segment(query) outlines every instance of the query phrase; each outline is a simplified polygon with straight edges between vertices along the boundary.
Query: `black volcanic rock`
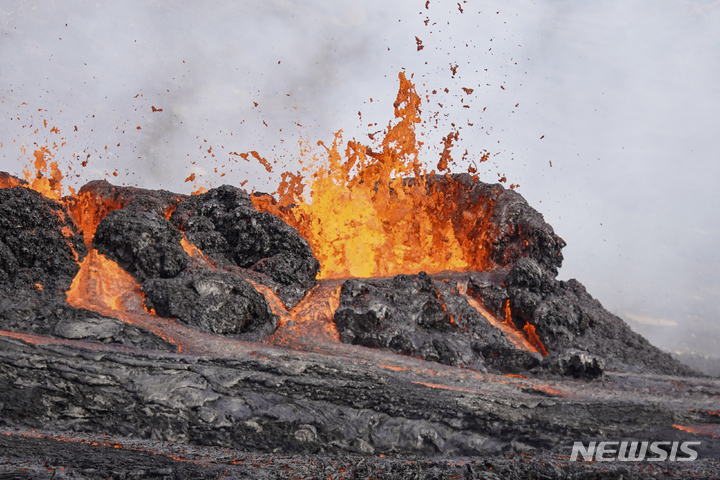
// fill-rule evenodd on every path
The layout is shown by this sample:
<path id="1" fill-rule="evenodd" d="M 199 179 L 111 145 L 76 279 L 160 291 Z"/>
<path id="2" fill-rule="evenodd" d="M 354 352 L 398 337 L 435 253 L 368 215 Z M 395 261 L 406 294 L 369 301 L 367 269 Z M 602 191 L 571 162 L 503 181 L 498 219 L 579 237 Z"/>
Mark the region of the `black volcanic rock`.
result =
<path id="1" fill-rule="evenodd" d="M 99 219 L 103 218 L 112 211 L 118 209 L 127 209 L 131 211 L 153 213 L 165 217 L 174 209 L 178 202 L 184 200 L 188 196 L 163 190 L 151 190 L 134 187 L 112 185 L 105 180 L 95 180 L 87 183 L 78 191 L 77 195 L 64 199 L 71 210 L 76 211 L 76 216 L 86 215 Z"/>
<path id="2" fill-rule="evenodd" d="M 168 192 L 146 190 L 129 187 L 117 187 L 105 182 L 92 182 L 80 190 L 78 197 L 70 202 L 73 208 L 85 208 L 84 213 L 101 217 L 94 234 L 93 247 L 136 278 L 146 296 L 146 305 L 160 316 L 176 318 L 184 324 L 213 334 L 238 335 L 259 339 L 272 333 L 277 328 L 277 317 L 271 313 L 265 298 L 243 279 L 243 272 L 222 271 L 190 257 L 181 244 L 183 234 L 166 218 L 186 197 Z"/>
<path id="3" fill-rule="evenodd" d="M 249 195 L 240 189 L 226 185 L 199 195 L 193 196 L 178 205 L 170 218 L 171 222 L 187 235 L 188 239 L 218 266 L 233 265 L 263 274 L 267 279 L 263 282 L 275 290 L 289 309 L 295 306 L 316 283 L 316 276 L 319 270 L 319 262 L 314 257 L 308 242 L 300 236 L 298 232 L 275 215 L 256 211 Z"/>
<path id="4" fill-rule="evenodd" d="M 569 349 L 562 354 L 552 354 L 545 358 L 544 362 L 549 368 L 553 372 L 563 375 L 586 379 L 594 379 L 602 376 L 605 369 L 605 363 L 603 359 L 599 357 L 580 350 Z"/>
<path id="5" fill-rule="evenodd" d="M 300 345 L 303 351 L 188 331 L 173 322 L 152 320 L 153 328 L 182 345 L 182 353 L 147 330 L 67 305 L 64 297 L 80 261 L 87 250 L 62 205 L 21 188 L 0 190 L 0 331 L 0 356 L 0 478 L 399 478 L 679 478 L 716 476 L 720 447 L 717 401 L 720 385 L 715 379 L 679 376 L 693 373 L 650 345 L 594 300 L 579 282 L 556 280 L 563 243 L 517 193 L 458 177 L 435 177 L 435 188 L 446 188 L 466 210 L 438 212 L 452 216 L 464 251 L 487 259 L 486 271 L 407 275 L 391 278 L 346 280 L 342 286 L 334 320 L 343 341 L 387 350 L 371 350 L 337 343 L 328 335 Z M 279 322 L 262 296 L 243 277 L 248 272 L 282 292 L 289 305 L 314 284 L 317 262 L 286 226 L 255 211 L 244 192 L 227 187 L 181 202 L 171 223 L 163 220 L 181 198 L 169 193 L 127 190 L 97 181 L 70 206 L 104 217 L 97 245 L 140 277 L 149 307 L 205 332 L 238 335 L 244 340 L 265 340 Z M 617 462 L 609 464 L 567 460 L 573 442 L 625 441 L 697 441 L 700 458 L 692 462 Z M 550 352 L 545 358 L 518 348 L 483 313 L 485 309 L 521 332 L 535 332 Z M 334 303 L 335 281 L 322 284 L 307 304 L 324 315 Z M 177 226 L 222 269 L 181 254 Z M 287 315 L 283 325 L 299 327 L 304 319 Z M 19 337 L 16 332 L 27 332 L 54 338 Z"/>
<path id="6" fill-rule="evenodd" d="M 22 187 L 0 189 L 0 329 L 77 340 L 85 340 L 139 348 L 177 351 L 176 347 L 146 329 L 126 324 L 116 319 L 106 317 L 90 311 L 69 306 L 66 302 L 66 293 L 79 269 L 79 263 L 87 253 L 83 237 L 71 219 L 64 205 L 44 197 L 35 191 Z"/>
<path id="7" fill-rule="evenodd" d="M 563 259 L 561 251 L 566 244 L 544 220 L 543 216 L 528 204 L 520 194 L 499 184 L 489 184 L 475 180 L 467 173 L 442 176 L 438 175 L 429 178 L 428 187 L 440 193 L 444 199 L 443 204 L 438 206 L 437 215 L 451 220 L 455 235 L 467 259 L 486 258 L 485 269 L 510 268 L 521 258 L 530 257 L 556 276 Z"/>
<path id="8" fill-rule="evenodd" d="M 151 279 L 142 284 L 142 288 L 146 296 L 146 304 L 148 308 L 154 308 L 157 314 L 164 317 L 172 317 L 189 326 L 208 332 L 223 335 L 236 335 L 245 334 L 255 338 L 265 337 L 277 329 L 278 317 L 272 313 L 264 297 L 248 282 L 228 272 L 203 268 L 192 268 L 171 279 Z"/>
<path id="9" fill-rule="evenodd" d="M 486 366 L 500 372 L 517 373 L 540 365 L 540 355 L 517 350 L 509 340 L 458 293 L 458 279 L 435 279 L 421 271 L 419 275 L 400 275 L 391 278 L 369 279 L 351 279 L 342 284 L 338 306 L 333 319 L 342 342 L 369 347 L 387 349 L 394 352 L 448 365 L 458 365 L 481 370 Z"/>
<path id="10" fill-rule="evenodd" d="M 140 282 L 150 278 L 173 278 L 186 269 L 191 262 L 191 258 L 184 250 L 181 244 L 182 235 L 169 221 L 155 213 L 151 213 L 129 209 L 121 209 L 109 213 L 98 225 L 93 241 L 93 246 L 100 253 L 115 261 L 125 270 L 133 275 Z"/>
<path id="11" fill-rule="evenodd" d="M 626 386 L 623 377 L 616 376 L 607 391 L 599 381 L 590 386 L 601 395 L 584 394 L 586 383 L 567 379 L 562 387 L 581 398 L 555 396 L 522 381 L 507 384 L 499 375 L 492 380 L 472 380 L 462 373 L 443 367 L 443 377 L 417 370 L 389 370 L 380 365 L 339 357 L 267 349 L 249 353 L 238 352 L 231 358 L 83 349 L 65 345 L 30 345 L 0 336 L 0 427 L 12 432 L 14 428 L 95 433 L 175 442 L 173 448 L 202 445 L 278 454 L 394 454 L 459 457 L 534 452 L 550 452 L 567 457 L 572 442 L 589 438 L 618 439 L 624 438 L 676 440 L 694 438 L 670 425 L 719 425 L 716 416 L 677 405 L 674 392 L 694 396 L 694 402 L 709 402 L 717 392 L 717 384 L 706 380 L 701 391 L 694 387 L 701 378 L 675 381 L 636 376 Z M 717 456 L 720 439 L 703 438 L 703 458 Z M 657 387 L 658 403 L 649 404 L 636 389 Z M 445 382 L 447 388 L 436 388 L 436 382 Z"/>
<path id="12" fill-rule="evenodd" d="M 430 177 L 428 185 L 446 198 L 436 214 L 452 220 L 456 237 L 467 258 L 486 258 L 489 275 L 474 272 L 452 277 L 454 281 L 443 287 L 442 275 L 409 277 L 401 275 L 392 279 L 349 280 L 343 287 L 335 320 L 343 342 L 385 349 L 438 362 L 468 365 L 468 360 L 496 371 L 518 373 L 541 368 L 558 374 L 588 378 L 600 377 L 605 369 L 625 371 L 645 371 L 669 374 L 690 374 L 694 372 L 655 347 L 592 298 L 577 280 L 561 281 L 556 279 L 565 243 L 542 218 L 517 192 L 477 181 L 466 174 Z M 513 326 L 529 340 L 532 329 L 550 354 L 543 363 L 537 354 L 517 349 L 462 298 L 455 287 L 458 281 L 466 285 L 467 293 L 498 319 L 505 320 L 508 308 Z"/>
<path id="13" fill-rule="evenodd" d="M 623 320 L 609 312 L 586 291 L 585 287 L 576 280 L 556 281 L 553 275 L 531 259 L 522 259 L 511 269 L 504 283 L 506 287 L 513 318 L 518 328 L 523 328 L 526 323 L 533 325 L 538 336 L 550 351 L 554 351 L 561 355 L 576 350 L 584 351 L 603 360 L 607 369 L 626 371 L 645 371 L 678 375 L 694 374 L 692 370 L 652 345 L 644 338 L 632 330 Z"/>
<path id="14" fill-rule="evenodd" d="M 35 288 L 36 283 L 53 295 L 59 290 L 63 292 L 69 289 L 73 279 L 79 270 L 78 262 L 84 258 L 87 252 L 82 235 L 78 231 L 62 206 L 32 190 L 22 187 L 0 189 L 0 266 L 3 283 L 18 288 Z"/>

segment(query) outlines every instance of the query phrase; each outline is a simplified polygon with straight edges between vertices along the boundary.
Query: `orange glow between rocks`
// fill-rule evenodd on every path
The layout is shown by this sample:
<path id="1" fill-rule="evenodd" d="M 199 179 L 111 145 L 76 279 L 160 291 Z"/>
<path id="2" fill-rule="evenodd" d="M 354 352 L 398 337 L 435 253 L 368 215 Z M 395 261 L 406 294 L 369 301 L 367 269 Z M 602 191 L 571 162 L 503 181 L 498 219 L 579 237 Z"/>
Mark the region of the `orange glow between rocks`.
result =
<path id="1" fill-rule="evenodd" d="M 84 308 L 96 311 L 108 309 L 120 313 L 146 313 L 155 314 L 146 310 L 143 304 L 143 295 L 133 277 L 113 261 L 100 254 L 95 250 L 91 250 L 80 265 L 80 271 L 75 277 L 67 294 L 67 303 L 77 308 Z"/>
<path id="2" fill-rule="evenodd" d="M 483 307 L 479 302 L 467 293 L 467 285 L 463 283 L 458 283 L 458 292 L 467 300 L 469 304 L 481 314 L 490 324 L 499 329 L 505 334 L 506 338 L 511 341 L 516 348 L 532 352 L 539 353 L 545 357 L 548 353 L 541 341 L 535 336 L 536 342 L 524 336 L 523 331 L 518 329 L 512 321 L 510 314 L 509 303 L 505 303 L 505 311 L 506 317 L 505 321 L 500 321 Z M 534 327 L 532 332 L 534 335 Z"/>

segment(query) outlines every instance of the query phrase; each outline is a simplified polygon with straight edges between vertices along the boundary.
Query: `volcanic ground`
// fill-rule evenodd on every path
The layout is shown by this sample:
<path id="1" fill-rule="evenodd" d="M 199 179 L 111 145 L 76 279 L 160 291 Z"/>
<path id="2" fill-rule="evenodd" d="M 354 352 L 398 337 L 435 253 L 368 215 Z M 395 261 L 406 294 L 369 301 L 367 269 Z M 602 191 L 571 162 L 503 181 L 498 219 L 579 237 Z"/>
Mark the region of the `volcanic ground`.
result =
<path id="1" fill-rule="evenodd" d="M 484 478 L 716 478 L 720 467 L 720 380 L 698 374 L 655 347 L 592 298 L 580 282 L 556 280 L 565 243 L 519 193 L 463 175 L 428 176 L 425 188 L 450 199 L 452 208 L 432 212 L 448 221 L 464 254 L 481 258 L 482 267 L 368 278 L 327 278 L 308 241 L 280 217 L 273 198 L 226 185 L 192 196 L 91 182 L 70 198 L 49 199 L 11 175 L 0 173 L 0 424 L 0 478 Z M 698 460 L 690 462 L 599 462 L 569 461 L 574 441 L 688 441 L 697 441 Z"/>

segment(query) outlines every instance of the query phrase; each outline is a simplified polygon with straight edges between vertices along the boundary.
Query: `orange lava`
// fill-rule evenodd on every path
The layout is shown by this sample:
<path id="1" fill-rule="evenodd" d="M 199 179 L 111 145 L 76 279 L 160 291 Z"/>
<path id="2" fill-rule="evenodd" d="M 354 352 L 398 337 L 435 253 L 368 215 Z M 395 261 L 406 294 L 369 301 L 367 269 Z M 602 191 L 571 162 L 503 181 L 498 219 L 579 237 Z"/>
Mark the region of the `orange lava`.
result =
<path id="1" fill-rule="evenodd" d="M 280 317 L 280 324 L 281 326 L 291 320 L 293 320 L 292 316 L 280 298 L 273 292 L 271 288 L 251 280 L 246 280 L 252 284 L 255 289 L 264 296 L 270 307 L 272 312 Z"/>
<path id="2" fill-rule="evenodd" d="M 73 280 L 71 287 L 67 294 L 67 302 L 72 306 L 96 311 L 108 309 L 116 312 L 147 313 L 143 305 L 143 295 L 133 277 L 111 260 L 100 254 L 95 250 L 91 250 L 80 265 L 80 270 Z"/>
<path id="3" fill-rule="evenodd" d="M 48 435 L 37 433 L 33 430 L 32 432 L 23 432 L 17 433 L 13 432 L 7 433 L 1 433 L 8 436 L 18 435 L 27 438 L 31 438 L 51 440 L 62 442 L 81 444 L 85 444 L 98 447 L 120 449 L 150 453 L 156 455 L 160 455 L 181 462 L 190 462 L 202 466 L 207 466 L 202 461 L 192 460 L 166 453 L 117 443 L 101 441 L 102 442 L 93 441 L 67 436 L 62 436 Z M 64 471 L 64 468 L 59 469 Z M 47 469 L 51 471 L 52 469 Z"/>
<path id="4" fill-rule="evenodd" d="M 21 185 L 21 181 L 17 179 L 9 176 L 5 178 L 0 177 L 0 189 L 7 188 L 12 188 Z"/>
<path id="5" fill-rule="evenodd" d="M 200 249 L 190 242 L 184 234 L 183 234 L 180 242 L 182 247 L 187 254 L 192 258 L 203 261 L 209 265 L 211 265 L 211 263 L 206 257 Z"/>
<path id="6" fill-rule="evenodd" d="M 412 383 L 417 384 L 436 389 L 450 390 L 463 392 L 479 394 L 483 394 L 483 392 L 476 390 L 459 387 L 455 387 L 446 385 L 430 383 L 423 382 L 417 381 L 412 381 Z"/>
<path id="7" fill-rule="evenodd" d="M 483 307 L 480 303 L 467 293 L 467 284 L 463 283 L 458 283 L 458 291 L 468 302 L 473 307 L 495 327 L 501 330 L 517 349 L 520 349 L 541 354 L 545 357 L 548 353 L 538 338 L 539 347 L 523 335 L 523 331 L 518 329 L 511 320 L 508 303 L 505 308 L 506 318 L 502 323 Z"/>
<path id="8" fill-rule="evenodd" d="M 526 323 L 523 330 L 528 340 L 536 349 L 543 357 L 547 356 L 549 353 L 542 342 L 537 335 L 535 330 L 535 326 L 530 324 L 531 323 Z"/>
<path id="9" fill-rule="evenodd" d="M 4 330 L 0 330 L 0 336 L 8 337 L 13 338 L 24 341 L 31 344 L 55 344 L 80 343 L 66 340 L 55 339 L 55 338 L 39 335 L 9 331 Z"/>
<path id="10" fill-rule="evenodd" d="M 378 366 L 385 368 L 396 371 L 404 371 L 409 369 L 409 367 L 404 367 L 394 366 L 385 364 L 381 364 Z"/>
<path id="11" fill-rule="evenodd" d="M 339 298 L 342 281 L 338 280 L 323 280 L 301 300 L 289 313 L 280 300 L 270 289 L 261 285 L 254 284 L 257 290 L 264 294 L 274 312 L 280 316 L 280 324 L 278 330 L 265 341 L 268 343 L 283 346 L 292 346 L 310 340 L 332 342 L 336 343 L 341 341 L 333 320 L 334 314 L 339 305 Z"/>
<path id="12" fill-rule="evenodd" d="M 308 149 L 301 152 L 302 161 L 309 164 L 311 199 L 306 201 L 303 195 L 305 186 L 302 176 L 285 173 L 278 189 L 279 202 L 268 196 L 253 196 L 256 208 L 278 215 L 295 228 L 308 240 L 321 264 L 320 278 L 379 277 L 399 274 L 434 273 L 447 270 L 462 271 L 470 268 L 480 270 L 488 267 L 488 256 L 480 240 L 461 244 L 449 215 L 456 210 L 452 199 L 435 188 L 428 180 L 429 175 L 418 160 L 418 148 L 423 144 L 416 139 L 415 127 L 420 121 L 420 99 L 413 84 L 400 72 L 400 88 L 395 104 L 396 124 L 388 124 L 387 133 L 376 150 L 351 140 L 342 148 L 341 132 L 337 133 L 331 146 L 318 142 L 325 150 L 316 155 Z M 449 153 L 445 151 L 443 165 L 447 164 Z"/>
<path id="13" fill-rule="evenodd" d="M 548 355 L 548 352 L 536 333 L 533 325 L 526 323 L 522 330 L 524 333 L 528 343 L 530 344 L 535 352 L 539 353 L 544 357 Z M 506 300 L 505 307 L 505 313 L 506 317 L 504 322 L 510 329 L 518 329 L 512 320 L 512 317 L 509 300 Z"/>
<path id="14" fill-rule="evenodd" d="M 34 173 L 29 167 L 23 172 L 29 187 L 47 197 L 56 200 L 60 200 L 62 196 L 62 187 L 61 183 L 63 176 L 58 167 L 57 162 L 50 162 L 49 166 L 45 156 L 52 157 L 51 153 L 46 147 L 41 147 L 39 150 L 35 150 L 33 154 L 35 158 L 34 167 Z"/>
<path id="15" fill-rule="evenodd" d="M 178 351 L 182 353 L 183 348 L 178 340 L 151 322 L 146 321 L 145 316 L 155 318 L 154 310 L 148 311 L 144 304 L 144 296 L 134 278 L 113 261 L 100 254 L 95 250 L 91 250 L 80 265 L 80 270 L 73 280 L 72 284 L 67 293 L 67 302 L 72 306 L 89 310 L 118 319 L 124 322 L 146 328 L 167 341 L 177 345 Z"/>
<path id="16" fill-rule="evenodd" d="M 671 425 L 675 428 L 686 432 L 695 434 L 708 435 L 714 438 L 720 438 L 720 425 L 709 425 L 693 426 Z"/>
<path id="17" fill-rule="evenodd" d="M 546 385 L 535 384 L 537 385 L 532 385 L 531 388 L 538 390 L 540 390 L 553 395 L 565 397 L 567 396 L 563 391 Z"/>
<path id="18" fill-rule="evenodd" d="M 68 210 L 73 219 L 83 233 L 86 245 L 90 250 L 97 227 L 101 220 L 111 212 L 124 207 L 121 202 L 108 198 L 104 198 L 91 191 L 85 191 L 72 196 L 66 202 Z"/>

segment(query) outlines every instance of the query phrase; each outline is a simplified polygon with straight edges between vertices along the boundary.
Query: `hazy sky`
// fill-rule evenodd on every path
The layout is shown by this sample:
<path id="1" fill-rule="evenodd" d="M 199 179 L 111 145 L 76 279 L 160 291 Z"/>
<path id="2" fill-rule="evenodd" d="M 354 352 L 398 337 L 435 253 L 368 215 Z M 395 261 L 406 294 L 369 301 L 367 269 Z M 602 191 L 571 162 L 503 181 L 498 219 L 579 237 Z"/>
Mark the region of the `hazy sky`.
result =
<path id="1" fill-rule="evenodd" d="M 504 174 L 567 242 L 561 278 L 578 278 L 603 304 L 657 344 L 670 349 L 692 349 L 709 354 L 720 351 L 720 254 L 716 245 L 720 239 L 720 134 L 720 1 L 651 0 L 430 2 L 420 1 L 139 1 L 109 2 L 0 0 L 0 170 L 20 173 L 36 145 L 57 145 L 55 157 L 77 186 L 92 178 L 188 193 L 195 187 L 249 181 L 244 187 L 273 192 L 281 167 L 296 171 L 300 142 L 330 141 L 336 130 L 369 143 L 367 134 L 384 128 L 391 119 L 400 70 L 412 77 L 424 102 L 423 158 L 429 166 L 437 163 L 441 138 L 456 127 L 461 134 L 453 156 L 477 160 L 485 149 L 493 155 L 480 171 L 482 180 L 493 182 Z M 280 163 L 272 174 L 229 153 L 252 150 Z M 193 172 L 197 181 L 183 182 Z M 455 171 L 468 167 L 459 161 Z"/>

